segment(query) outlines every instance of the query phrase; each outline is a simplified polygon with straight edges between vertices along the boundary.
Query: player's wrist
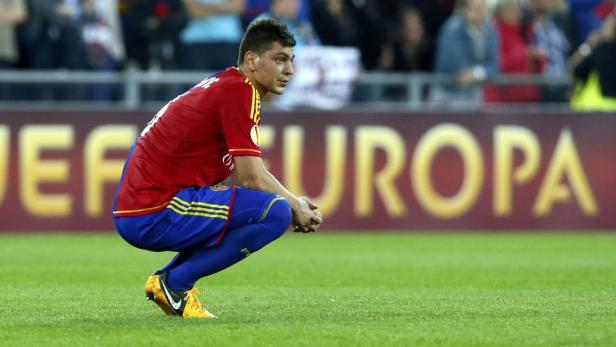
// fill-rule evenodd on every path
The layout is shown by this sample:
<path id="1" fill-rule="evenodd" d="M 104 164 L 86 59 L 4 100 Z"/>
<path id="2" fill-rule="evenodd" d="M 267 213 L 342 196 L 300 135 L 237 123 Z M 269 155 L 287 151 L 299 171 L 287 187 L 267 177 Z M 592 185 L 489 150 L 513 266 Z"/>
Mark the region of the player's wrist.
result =
<path id="1" fill-rule="evenodd" d="M 302 201 L 298 198 L 294 196 L 291 198 L 286 200 L 290 201 L 289 202 L 291 208 L 293 212 L 300 210 L 302 205 Z"/>

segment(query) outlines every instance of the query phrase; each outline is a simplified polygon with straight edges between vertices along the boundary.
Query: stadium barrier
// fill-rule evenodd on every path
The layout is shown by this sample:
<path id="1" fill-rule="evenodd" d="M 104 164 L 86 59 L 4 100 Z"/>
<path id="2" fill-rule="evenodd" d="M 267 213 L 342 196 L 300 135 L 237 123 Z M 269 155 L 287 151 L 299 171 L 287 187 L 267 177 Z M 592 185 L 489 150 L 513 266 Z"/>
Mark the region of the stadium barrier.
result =
<path id="1" fill-rule="evenodd" d="M 95 106 L 116 104 L 126 109 L 137 110 L 152 103 L 157 104 L 163 103 L 187 88 L 199 82 L 213 72 L 206 71 L 197 72 L 173 71 L 141 71 L 130 67 L 124 71 L 111 72 L 57 70 L 46 70 L 34 71 L 30 70 L 0 71 L 0 86 L 6 86 L 19 91 L 11 93 L 12 97 L 0 99 L 0 106 L 42 105 L 43 107 L 56 106 L 79 105 Z M 355 91 L 352 103 L 392 108 L 392 105 L 409 109 L 422 109 L 426 107 L 442 106 L 431 103 L 426 92 L 437 86 L 446 85 L 452 82 L 452 76 L 429 73 L 408 73 L 362 72 L 354 83 Z M 494 86 L 528 86 L 572 88 L 572 79 L 535 75 L 496 75 L 487 82 Z M 95 86 L 111 88 L 118 93 L 117 100 L 92 100 L 93 94 L 87 89 Z M 56 89 L 66 86 L 71 89 L 63 93 L 50 92 L 50 89 Z M 340 79 L 328 81 L 333 89 L 341 83 Z M 323 86 L 322 80 L 314 80 L 315 86 Z M 394 96 L 388 96 L 387 91 L 393 88 Z"/>
<path id="2" fill-rule="evenodd" d="M 260 140 L 267 166 L 293 192 L 314 197 L 325 216 L 324 229 L 387 230 L 439 229 L 450 230 L 555 229 L 595 230 L 616 228 L 616 187 L 613 183 L 616 172 L 616 118 L 613 114 L 558 112 L 396 112 L 345 111 L 341 112 L 268 112 L 260 129 Z M 20 111 L 0 111 L 0 231 L 65 230 L 113 230 L 111 208 L 113 195 L 127 151 L 153 113 L 149 111 Z"/>

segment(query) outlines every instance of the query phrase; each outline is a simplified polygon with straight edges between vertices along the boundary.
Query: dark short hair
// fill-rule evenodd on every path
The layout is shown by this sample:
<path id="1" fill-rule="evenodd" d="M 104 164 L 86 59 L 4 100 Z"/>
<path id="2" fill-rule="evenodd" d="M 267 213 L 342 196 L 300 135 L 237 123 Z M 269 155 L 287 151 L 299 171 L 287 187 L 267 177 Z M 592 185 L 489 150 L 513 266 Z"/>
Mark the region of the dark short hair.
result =
<path id="1" fill-rule="evenodd" d="M 240 45 L 238 60 L 238 66 L 243 63 L 246 52 L 251 51 L 260 54 L 269 49 L 274 42 L 278 42 L 284 47 L 293 47 L 297 44 L 292 33 L 288 30 L 287 26 L 274 19 L 261 19 L 250 24 L 245 33 Z"/>

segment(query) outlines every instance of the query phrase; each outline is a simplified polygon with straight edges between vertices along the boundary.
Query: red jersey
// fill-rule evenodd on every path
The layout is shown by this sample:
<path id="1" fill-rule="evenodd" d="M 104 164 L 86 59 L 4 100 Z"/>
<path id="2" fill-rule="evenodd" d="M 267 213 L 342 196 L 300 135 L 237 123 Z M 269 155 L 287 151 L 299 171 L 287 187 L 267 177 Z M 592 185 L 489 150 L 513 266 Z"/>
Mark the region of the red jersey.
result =
<path id="1" fill-rule="evenodd" d="M 229 68 L 223 72 L 208 78 L 165 105 L 147 125 L 138 139 L 132 154 L 126 162 L 113 214 L 117 217 L 141 215 L 159 211 L 165 208 L 176 193 L 189 186 L 204 186 L 216 184 L 228 177 L 234 168 L 233 156 L 261 156 L 258 138 L 258 125 L 260 121 L 260 97 L 258 91 L 237 68 Z"/>

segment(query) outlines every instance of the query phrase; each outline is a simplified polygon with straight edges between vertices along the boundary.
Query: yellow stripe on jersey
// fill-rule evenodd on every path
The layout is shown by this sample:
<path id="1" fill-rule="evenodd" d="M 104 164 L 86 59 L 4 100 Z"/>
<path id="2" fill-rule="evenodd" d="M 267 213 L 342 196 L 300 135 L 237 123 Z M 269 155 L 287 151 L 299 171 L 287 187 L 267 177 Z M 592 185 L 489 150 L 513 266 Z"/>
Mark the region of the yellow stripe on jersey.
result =
<path id="1" fill-rule="evenodd" d="M 254 86 L 253 87 L 251 83 L 252 93 L 251 108 L 250 115 L 250 119 L 254 121 L 256 105 L 257 96 L 257 92 Z"/>
<path id="2" fill-rule="evenodd" d="M 207 207 L 212 209 L 221 210 L 220 212 L 226 212 L 229 210 L 229 206 L 225 205 L 214 204 L 201 202 L 197 201 L 188 202 L 176 196 L 176 197 L 173 198 L 173 202 L 176 202 L 183 207 L 183 208 L 188 209 L 192 208 L 193 204 L 195 206 L 200 206 Z"/>
<path id="3" fill-rule="evenodd" d="M 255 124 L 259 124 L 260 123 L 261 115 L 261 111 L 260 96 L 257 92 L 257 97 L 256 101 L 255 112 L 254 120 Z"/>
<path id="4" fill-rule="evenodd" d="M 244 82 L 250 85 L 252 89 L 251 106 L 251 108 L 249 116 L 252 121 L 256 124 L 259 124 L 260 120 L 260 95 L 257 89 L 252 84 L 248 78 L 246 78 Z"/>
<path id="5" fill-rule="evenodd" d="M 194 216 L 223 219 L 226 220 L 228 216 L 224 215 L 221 215 L 205 213 L 187 211 L 183 211 L 178 209 L 174 206 L 170 205 L 166 208 L 170 209 L 176 213 L 183 215 Z"/>

